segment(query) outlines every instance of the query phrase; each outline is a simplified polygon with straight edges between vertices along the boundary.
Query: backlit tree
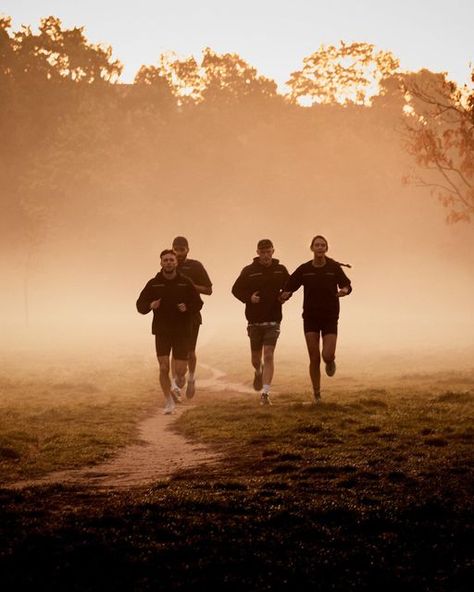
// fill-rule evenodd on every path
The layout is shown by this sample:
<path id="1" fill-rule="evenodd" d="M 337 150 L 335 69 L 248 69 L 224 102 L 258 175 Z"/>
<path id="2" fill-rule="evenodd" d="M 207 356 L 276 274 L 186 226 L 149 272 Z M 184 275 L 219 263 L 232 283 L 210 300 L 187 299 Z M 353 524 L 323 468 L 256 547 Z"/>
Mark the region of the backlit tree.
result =
<path id="1" fill-rule="evenodd" d="M 434 75 L 426 70 L 420 73 L 404 77 L 407 102 L 406 132 L 405 136 L 407 149 L 413 156 L 419 168 L 424 169 L 425 175 L 417 170 L 407 176 L 406 181 L 429 188 L 434 196 L 438 197 L 448 212 L 447 218 L 448 222 L 470 221 L 474 213 L 474 91 L 472 86 L 461 88 L 446 79 L 445 73 Z M 474 83 L 474 69 L 471 75 Z"/>
<path id="2" fill-rule="evenodd" d="M 293 102 L 303 105 L 311 105 L 315 103 L 331 103 L 369 105 L 371 96 L 378 94 L 380 80 L 394 73 L 399 68 L 399 62 L 391 53 L 381 50 L 377 51 L 374 45 L 366 43 L 355 43 L 347 44 L 341 41 L 339 46 L 321 46 L 318 50 L 303 60 L 303 69 L 293 72 L 287 84 L 290 88 L 289 98 Z"/>

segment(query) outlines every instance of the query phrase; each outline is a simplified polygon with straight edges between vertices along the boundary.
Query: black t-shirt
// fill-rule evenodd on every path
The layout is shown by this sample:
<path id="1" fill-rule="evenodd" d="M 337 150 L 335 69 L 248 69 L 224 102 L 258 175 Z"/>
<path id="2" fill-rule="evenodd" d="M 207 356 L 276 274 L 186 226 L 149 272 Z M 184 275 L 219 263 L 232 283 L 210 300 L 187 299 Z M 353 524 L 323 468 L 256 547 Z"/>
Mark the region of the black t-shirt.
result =
<path id="1" fill-rule="evenodd" d="M 210 288 L 212 287 L 212 283 L 206 270 L 200 261 L 186 258 L 182 263 L 178 263 L 178 271 L 184 276 L 190 279 L 196 285 L 205 286 Z M 200 311 L 199 311 L 194 314 L 195 322 L 202 323 L 202 317 Z M 199 295 L 202 307 L 203 302 Z"/>
<path id="2" fill-rule="evenodd" d="M 299 266 L 291 275 L 284 289 L 286 291 L 293 292 L 297 290 L 303 285 L 304 289 L 303 314 L 303 318 L 307 319 L 316 318 L 325 318 L 338 317 L 339 313 L 339 298 L 337 295 L 338 289 L 348 287 L 350 292 L 352 291 L 351 282 L 337 262 L 330 258 L 326 257 L 326 264 L 321 267 L 315 267 L 312 260 Z"/>
<path id="3" fill-rule="evenodd" d="M 202 285 L 210 288 L 212 284 L 208 274 L 201 262 L 191 259 L 186 258 L 183 262 L 178 264 L 178 271 L 183 275 L 191 279 L 194 284 L 198 285 Z"/>

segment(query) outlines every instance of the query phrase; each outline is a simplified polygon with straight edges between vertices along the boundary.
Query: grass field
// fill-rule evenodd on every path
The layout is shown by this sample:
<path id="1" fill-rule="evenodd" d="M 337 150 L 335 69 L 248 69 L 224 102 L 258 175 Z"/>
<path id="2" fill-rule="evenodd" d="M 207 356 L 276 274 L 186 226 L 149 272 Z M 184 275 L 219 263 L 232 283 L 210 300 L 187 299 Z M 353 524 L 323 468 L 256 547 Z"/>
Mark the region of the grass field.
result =
<path id="1" fill-rule="evenodd" d="M 472 530 L 474 371 L 423 373 L 366 381 L 343 373 L 331 382 L 321 405 L 312 406 L 306 377 L 296 364 L 290 385 L 281 377 L 272 408 L 260 408 L 256 394 L 200 393 L 197 405 L 176 419 L 174 429 L 194 440 L 204 442 L 222 454 L 222 462 L 177 473 L 141 490 L 103 492 L 59 485 L 0 492 L 0 582 L 3 590 L 35 589 L 42 585 L 51 590 L 194 590 L 200 588 L 226 590 L 275 590 L 295 588 L 310 590 L 394 590 L 467 591 L 472 585 Z M 1 466 L 3 483 L 22 477 L 98 461 L 136 439 L 138 422 L 162 403 L 154 385 L 156 369 L 150 360 L 129 356 L 117 361 L 46 364 L 44 359 L 29 360 L 27 366 L 4 359 L 2 375 Z M 220 354 L 207 362 L 229 368 L 232 378 L 250 382 L 247 359 Z"/>

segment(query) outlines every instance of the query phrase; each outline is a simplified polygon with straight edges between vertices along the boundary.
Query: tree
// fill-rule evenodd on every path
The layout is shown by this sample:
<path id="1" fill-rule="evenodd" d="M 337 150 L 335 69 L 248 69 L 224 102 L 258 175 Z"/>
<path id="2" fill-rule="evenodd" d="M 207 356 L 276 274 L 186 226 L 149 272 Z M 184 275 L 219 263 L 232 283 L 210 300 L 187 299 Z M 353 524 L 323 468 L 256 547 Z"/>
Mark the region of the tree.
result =
<path id="1" fill-rule="evenodd" d="M 331 103 L 369 105 L 371 96 L 378 94 L 379 84 L 382 79 L 391 75 L 399 68 L 399 61 L 389 52 L 376 50 L 374 45 L 366 43 L 355 43 L 347 44 L 341 41 L 339 47 L 321 45 L 318 50 L 303 60 L 303 70 L 293 72 L 287 84 L 290 88 L 289 100 L 304 105 L 311 105 L 315 103 Z"/>
<path id="2" fill-rule="evenodd" d="M 0 146 L 0 171 L 2 178 L 2 238 L 12 249 L 12 241 L 16 240 L 15 247 L 20 244 L 25 256 L 24 273 L 24 295 L 26 324 L 29 317 L 29 279 L 35 252 L 51 228 L 52 215 L 62 197 L 56 182 L 61 173 L 62 160 L 48 160 L 47 156 L 57 144 L 58 130 L 69 120 L 79 121 L 78 113 L 92 86 L 99 86 L 102 91 L 117 80 L 122 68 L 121 64 L 112 58 L 112 48 L 89 44 L 82 28 L 63 29 L 59 18 L 51 17 L 42 19 L 37 33 L 24 26 L 15 32 L 11 32 L 11 18 L 3 16 L 0 21 L 0 132 L 2 139 Z"/>
<path id="3" fill-rule="evenodd" d="M 165 54 L 161 56 L 159 74 L 167 80 L 175 95 L 183 103 L 189 102 L 194 103 L 216 101 L 237 102 L 247 98 L 274 98 L 277 94 L 277 86 L 274 81 L 258 74 L 256 69 L 251 66 L 236 54 L 218 54 L 207 47 L 203 52 L 200 64 L 193 56 L 185 59 L 179 59 L 173 54 Z"/>
<path id="4" fill-rule="evenodd" d="M 119 77 L 123 68 L 118 60 L 112 60 L 112 47 L 90 44 L 85 37 L 83 27 L 76 27 L 72 29 L 62 29 L 61 21 L 55 17 L 51 16 L 41 19 L 38 33 L 34 34 L 30 27 L 22 26 L 20 30 L 14 33 L 11 39 L 11 50 L 8 56 L 11 62 L 7 65 L 9 75 L 17 79 L 27 75 L 31 80 L 33 76 L 43 80 L 66 79 L 76 82 L 115 82 Z M 5 32 L 5 18 L 3 24 Z"/>
<path id="5" fill-rule="evenodd" d="M 460 88 L 454 83 L 447 80 L 445 74 L 433 74 L 424 70 L 417 74 L 404 77 L 407 105 L 406 110 L 405 141 L 407 150 L 414 158 L 417 165 L 427 173 L 423 175 L 416 170 L 405 178 L 406 182 L 429 188 L 448 211 L 447 222 L 470 221 L 474 213 L 474 89 L 467 86 Z M 471 76 L 474 83 L 474 69 Z"/>

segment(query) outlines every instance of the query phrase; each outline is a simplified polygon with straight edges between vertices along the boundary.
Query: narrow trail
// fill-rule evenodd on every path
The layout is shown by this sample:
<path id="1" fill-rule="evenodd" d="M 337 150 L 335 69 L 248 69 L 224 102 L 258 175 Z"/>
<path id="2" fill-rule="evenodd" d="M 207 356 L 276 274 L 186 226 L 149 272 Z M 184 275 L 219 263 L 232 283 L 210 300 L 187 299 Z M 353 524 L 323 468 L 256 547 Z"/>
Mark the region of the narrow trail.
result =
<path id="1" fill-rule="evenodd" d="M 177 417 L 185 411 L 196 406 L 188 401 L 176 407 L 176 412 L 172 415 L 163 415 L 161 406 L 154 415 L 142 422 L 139 427 L 139 443 L 127 446 L 112 459 L 97 465 L 50 473 L 39 479 L 20 481 L 4 486 L 9 489 L 20 489 L 28 487 L 58 484 L 71 484 L 102 489 L 123 489 L 149 485 L 158 480 L 167 478 L 179 470 L 220 461 L 220 456 L 209 448 L 200 444 L 193 443 L 170 429 Z M 197 381 L 197 397 L 204 392 L 250 393 L 254 392 L 242 384 L 225 382 L 225 373 L 205 365 L 200 365 L 211 373 L 211 377 Z"/>

